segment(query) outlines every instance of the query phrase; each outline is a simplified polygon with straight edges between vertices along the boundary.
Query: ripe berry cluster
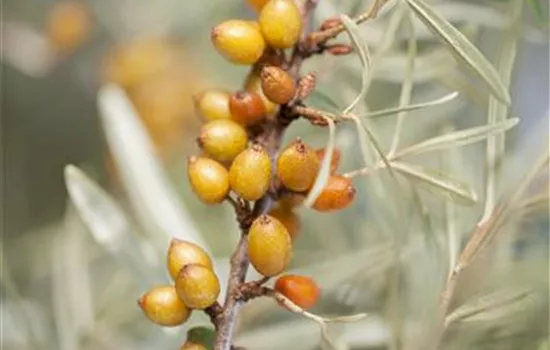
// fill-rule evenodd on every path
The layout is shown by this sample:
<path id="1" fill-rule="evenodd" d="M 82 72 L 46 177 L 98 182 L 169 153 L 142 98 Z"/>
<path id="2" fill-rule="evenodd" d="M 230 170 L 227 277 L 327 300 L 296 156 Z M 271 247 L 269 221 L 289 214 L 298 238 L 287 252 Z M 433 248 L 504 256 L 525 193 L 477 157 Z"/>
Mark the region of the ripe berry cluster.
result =
<path id="1" fill-rule="evenodd" d="M 279 145 L 284 129 L 295 119 L 302 115 L 294 107 L 304 107 L 302 100 L 314 89 L 315 74 L 298 77 L 299 66 L 296 62 L 303 43 L 302 27 L 303 23 L 302 13 L 293 0 L 256 0 L 248 2 L 258 11 L 258 21 L 228 20 L 213 28 L 211 38 L 215 49 L 230 62 L 251 67 L 241 90 L 231 91 L 215 88 L 204 91 L 194 97 L 196 110 L 204 122 L 197 139 L 201 153 L 188 159 L 188 179 L 194 193 L 204 204 L 213 205 L 227 202 L 234 205 L 243 234 L 238 249 L 244 247 L 244 261 L 232 262 L 230 278 L 239 275 L 238 281 L 229 281 L 228 297 L 243 300 L 271 293 L 282 294 L 299 308 L 306 309 L 313 307 L 319 298 L 319 289 L 313 279 L 303 276 L 287 275 L 277 278 L 273 289 L 262 287 L 267 280 L 284 272 L 292 258 L 292 242 L 299 234 L 301 223 L 296 211 L 316 182 L 326 149 L 314 149 L 298 138 L 280 150 Z M 220 292 L 219 281 L 212 269 L 212 262 L 204 250 L 189 242 L 174 240 L 168 252 L 168 269 L 176 285 L 157 287 L 140 298 L 140 304 L 148 317 L 157 324 L 167 326 L 179 325 L 186 321 L 192 309 L 203 309 L 210 315 L 219 333 L 223 319 L 232 306 L 227 303 L 223 307 L 216 302 Z M 325 186 L 311 207 L 320 212 L 330 212 L 346 208 L 352 203 L 356 191 L 350 179 L 337 173 L 341 155 L 336 149 L 332 154 L 329 177 Z M 260 281 L 243 282 L 247 261 L 265 278 Z M 285 50 L 291 48 L 294 52 L 289 56 Z"/>

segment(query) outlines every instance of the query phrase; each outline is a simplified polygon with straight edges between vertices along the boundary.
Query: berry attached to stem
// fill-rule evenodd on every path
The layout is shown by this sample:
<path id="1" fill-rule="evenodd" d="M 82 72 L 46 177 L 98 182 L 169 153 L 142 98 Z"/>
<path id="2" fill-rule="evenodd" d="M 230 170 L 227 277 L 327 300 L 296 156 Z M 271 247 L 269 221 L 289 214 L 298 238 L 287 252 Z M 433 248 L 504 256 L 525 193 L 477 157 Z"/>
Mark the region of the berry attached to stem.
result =
<path id="1" fill-rule="evenodd" d="M 208 89 L 193 97 L 196 109 L 201 117 L 208 121 L 219 119 L 231 119 L 231 114 L 229 108 L 229 100 L 230 96 L 229 92 L 219 89 Z"/>
<path id="2" fill-rule="evenodd" d="M 231 120 L 227 120 L 214 120 L 209 122 L 202 127 L 198 141 L 200 147 L 211 157 L 221 162 L 231 161 L 241 152 L 246 148 L 248 141 L 248 136 L 246 130 L 239 124 Z"/>
<path id="3" fill-rule="evenodd" d="M 285 226 L 279 220 L 267 215 L 260 215 L 252 224 L 249 231 L 248 242 L 248 255 L 251 263 L 258 272 L 267 277 L 275 276 L 283 271 L 291 260 L 292 248 L 290 236 Z"/>
<path id="4" fill-rule="evenodd" d="M 286 104 L 296 95 L 296 85 L 292 77 L 284 70 L 278 67 L 272 66 L 265 66 L 260 72 L 262 90 L 265 96 L 271 101 L 278 104 Z"/>
<path id="5" fill-rule="evenodd" d="M 356 190 L 351 180 L 341 175 L 331 175 L 325 187 L 313 205 L 313 208 L 322 212 L 327 212 L 341 210 L 347 207 L 352 203 L 356 193 Z"/>
<path id="6" fill-rule="evenodd" d="M 211 259 L 207 253 L 200 247 L 194 243 L 173 238 L 170 244 L 167 255 L 167 264 L 168 270 L 173 280 L 176 280 L 181 270 L 185 265 L 192 264 L 199 264 L 211 269 L 214 267 Z"/>
<path id="7" fill-rule="evenodd" d="M 232 94 L 229 100 L 229 109 L 234 121 L 246 125 L 251 125 L 260 122 L 264 117 L 266 113 L 266 108 L 261 96 L 258 93 L 245 91 L 239 91 Z"/>
<path id="8" fill-rule="evenodd" d="M 229 171 L 229 178 L 231 189 L 237 193 L 242 198 L 246 200 L 253 201 L 257 200 L 264 196 L 268 189 L 271 181 L 272 169 L 271 161 L 268 153 L 261 145 L 254 145 L 239 154 L 235 159 L 232 164 Z"/>
<path id="9" fill-rule="evenodd" d="M 217 204 L 223 201 L 226 197 L 229 191 L 229 177 L 227 169 L 217 162 L 209 158 L 192 156 L 188 160 L 188 177 L 192 188 L 195 194 L 206 204 Z"/>
<path id="10" fill-rule="evenodd" d="M 228 20 L 218 25 L 212 29 L 211 39 L 218 52 L 224 57 L 235 64 L 250 65 L 256 62 L 262 55 L 265 48 L 265 41 L 259 29 L 247 21 L 241 20 Z"/>
<path id="11" fill-rule="evenodd" d="M 176 281 L 176 290 L 179 297 L 189 308 L 196 309 L 204 309 L 215 303 L 220 293 L 220 287 L 218 278 L 212 270 L 202 265 L 194 264 L 190 264 L 183 267 L 183 268 L 180 272 Z"/>
<path id="12" fill-rule="evenodd" d="M 308 146 L 298 139 L 284 150 L 280 155 L 277 162 L 277 174 L 283 185 L 290 190 L 297 192 L 308 191 L 315 181 L 319 170 L 320 163 L 317 154 Z"/>
<path id="13" fill-rule="evenodd" d="M 320 295 L 320 290 L 314 281 L 310 277 L 295 275 L 286 275 L 278 278 L 275 284 L 274 289 L 285 296 L 297 305 L 303 309 L 308 309 L 316 305 Z"/>
<path id="14" fill-rule="evenodd" d="M 300 11 L 294 0 L 269 0 L 263 7 L 259 15 L 259 21 L 262 33 L 268 45 L 274 48 L 283 49 L 290 48 L 296 44 L 300 36 L 302 27 L 302 20 Z"/>
<path id="15" fill-rule="evenodd" d="M 169 285 L 156 287 L 143 295 L 138 301 L 140 307 L 148 318 L 153 322 L 159 325 L 169 327 L 177 326 L 182 324 L 189 318 L 191 311 L 179 298 L 174 287 Z"/>

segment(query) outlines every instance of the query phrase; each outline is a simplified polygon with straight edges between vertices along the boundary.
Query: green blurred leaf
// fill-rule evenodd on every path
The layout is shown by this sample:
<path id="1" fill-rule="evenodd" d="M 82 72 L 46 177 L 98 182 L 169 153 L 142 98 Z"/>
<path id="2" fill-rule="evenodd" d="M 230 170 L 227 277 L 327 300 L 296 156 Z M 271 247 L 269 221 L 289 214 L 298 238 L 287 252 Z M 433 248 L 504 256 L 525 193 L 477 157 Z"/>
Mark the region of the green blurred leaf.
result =
<path id="1" fill-rule="evenodd" d="M 457 59 L 465 64 L 475 72 L 488 86 L 497 98 L 507 105 L 510 105 L 511 101 L 508 91 L 500 76 L 494 67 L 474 45 L 457 29 L 436 11 L 430 6 L 421 0 L 406 0 L 411 8 L 427 27 L 439 38 L 440 38 L 449 50 Z"/>
<path id="2" fill-rule="evenodd" d="M 210 350 L 214 348 L 216 334 L 214 329 L 202 326 L 198 326 L 200 327 L 195 327 L 191 329 L 187 332 L 187 341 L 205 346 L 206 348 Z"/>

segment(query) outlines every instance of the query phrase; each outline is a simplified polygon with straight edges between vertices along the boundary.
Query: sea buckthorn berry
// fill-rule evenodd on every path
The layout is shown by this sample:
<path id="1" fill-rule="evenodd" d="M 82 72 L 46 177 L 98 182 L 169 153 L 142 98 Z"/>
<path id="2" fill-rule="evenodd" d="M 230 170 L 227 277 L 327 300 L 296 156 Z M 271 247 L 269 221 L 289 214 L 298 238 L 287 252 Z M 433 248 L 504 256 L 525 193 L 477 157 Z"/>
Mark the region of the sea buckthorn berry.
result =
<path id="1" fill-rule="evenodd" d="M 241 124 L 248 125 L 254 124 L 262 120 L 267 112 L 262 98 L 258 93 L 245 91 L 239 91 L 232 94 L 229 100 L 229 109 L 232 116 L 233 120 Z"/>
<path id="2" fill-rule="evenodd" d="M 208 350 L 204 345 L 196 343 L 188 342 L 188 341 L 184 343 L 184 345 L 179 349 L 182 350 Z"/>
<path id="3" fill-rule="evenodd" d="M 298 139 L 284 150 L 280 155 L 277 162 L 277 173 L 278 177 L 284 186 L 289 189 L 296 192 L 308 191 L 315 181 L 319 170 L 319 159 L 315 151 L 305 144 L 299 139 Z"/>
<path id="4" fill-rule="evenodd" d="M 278 104 L 284 104 L 289 102 L 296 94 L 296 85 L 292 77 L 284 70 L 278 67 L 272 66 L 266 66 L 262 68 L 260 75 L 262 91 L 267 98 L 271 101 Z"/>
<path id="5" fill-rule="evenodd" d="M 261 83 L 261 79 L 258 70 L 252 69 L 248 75 L 245 81 L 244 88 L 245 90 L 250 92 L 257 93 L 261 97 L 265 107 L 266 113 L 268 115 L 273 113 L 277 107 L 277 105 L 269 100 L 265 95 L 262 90 Z"/>
<path id="6" fill-rule="evenodd" d="M 194 243 L 173 238 L 170 244 L 167 255 L 167 264 L 168 270 L 172 278 L 176 280 L 181 270 L 185 265 L 192 264 L 199 264 L 211 269 L 214 267 L 211 259 L 207 253 L 200 247 Z"/>
<path id="7" fill-rule="evenodd" d="M 230 93 L 220 89 L 208 89 L 193 97 L 196 109 L 203 118 L 208 121 L 220 119 L 231 119 L 231 114 L 229 108 Z"/>
<path id="8" fill-rule="evenodd" d="M 292 253 L 291 238 L 286 228 L 279 220 L 267 215 L 262 215 L 254 220 L 249 230 L 248 245 L 248 255 L 251 263 L 258 272 L 266 277 L 274 276 L 282 272 L 290 262 Z"/>
<path id="9" fill-rule="evenodd" d="M 288 232 L 293 240 L 298 236 L 301 228 L 301 222 L 299 217 L 290 207 L 284 206 L 279 205 L 271 210 L 268 214 L 281 222 L 286 228 Z"/>
<path id="10" fill-rule="evenodd" d="M 308 309 L 316 305 L 320 295 L 320 290 L 314 281 L 310 277 L 295 275 L 285 275 L 278 278 L 274 285 L 274 289 L 289 299 L 295 304 L 304 309 Z"/>
<path id="11" fill-rule="evenodd" d="M 328 178 L 328 181 L 325 187 L 315 202 L 312 207 L 319 211 L 326 212 L 344 209 L 351 204 L 356 194 L 356 190 L 350 179 L 340 175 L 333 175 Z"/>
<path id="12" fill-rule="evenodd" d="M 221 162 L 231 161 L 241 152 L 246 148 L 248 141 L 248 136 L 246 130 L 239 124 L 231 120 L 227 120 L 214 120 L 209 122 L 202 127 L 200 134 L 197 140 L 200 147 L 211 157 Z"/>
<path id="13" fill-rule="evenodd" d="M 338 168 L 340 164 L 341 158 L 341 154 L 340 150 L 336 149 L 333 149 L 332 157 L 330 167 L 330 174 L 334 174 Z M 325 148 L 321 148 L 316 150 L 316 153 L 318 157 L 321 163 L 325 155 Z"/>
<path id="14" fill-rule="evenodd" d="M 298 40 L 301 33 L 302 20 L 301 13 L 294 0 L 269 0 L 263 7 L 259 15 L 259 21 L 262 33 L 268 45 L 274 48 L 283 49 L 291 48 Z"/>
<path id="15" fill-rule="evenodd" d="M 237 64 L 248 65 L 255 63 L 262 55 L 265 48 L 265 41 L 259 29 L 248 21 L 240 20 L 228 20 L 218 25 L 212 29 L 211 38 L 215 47 L 220 54 L 230 61 Z"/>
<path id="16" fill-rule="evenodd" d="M 229 171 L 230 188 L 245 200 L 254 201 L 259 199 L 266 193 L 269 188 L 272 172 L 272 167 L 270 158 L 268 152 L 261 146 L 256 144 L 240 153 L 234 160 Z"/>
<path id="17" fill-rule="evenodd" d="M 269 0 L 247 0 L 247 2 L 252 8 L 258 12 L 262 9 Z"/>
<path id="18" fill-rule="evenodd" d="M 215 303 L 220 293 L 220 287 L 218 278 L 212 270 L 202 265 L 196 264 L 190 264 L 183 267 L 183 268 L 180 272 L 176 281 L 176 290 L 179 297 L 189 308 L 196 309 L 204 309 Z"/>
<path id="19" fill-rule="evenodd" d="M 226 197 L 229 191 L 229 177 L 227 169 L 217 162 L 208 158 L 191 156 L 188 161 L 188 177 L 192 188 L 194 192 L 201 200 L 207 204 L 216 204 L 222 202 Z"/>
<path id="20" fill-rule="evenodd" d="M 65 52 L 73 51 L 81 45 L 89 36 L 92 24 L 90 10 L 85 2 L 69 0 L 56 3 L 49 14 L 46 31 L 48 38 L 54 47 L 59 50 Z"/>
<path id="21" fill-rule="evenodd" d="M 189 318 L 191 311 L 178 296 L 174 287 L 169 285 L 156 287 L 143 295 L 138 301 L 138 304 L 149 319 L 153 322 L 159 325 L 168 327 L 181 325 Z"/>

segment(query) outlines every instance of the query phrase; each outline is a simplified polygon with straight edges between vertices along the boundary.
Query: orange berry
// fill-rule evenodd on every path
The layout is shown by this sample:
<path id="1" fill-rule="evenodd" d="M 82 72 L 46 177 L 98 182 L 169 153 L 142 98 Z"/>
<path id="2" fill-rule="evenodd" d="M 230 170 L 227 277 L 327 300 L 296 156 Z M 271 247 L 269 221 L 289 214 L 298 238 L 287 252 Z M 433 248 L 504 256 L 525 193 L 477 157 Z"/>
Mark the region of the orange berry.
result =
<path id="1" fill-rule="evenodd" d="M 248 21 L 240 20 L 228 20 L 218 25 L 212 29 L 211 39 L 215 47 L 220 54 L 231 62 L 238 64 L 249 65 L 255 63 L 262 55 L 265 48 L 265 41 L 259 29 Z"/>
<path id="2" fill-rule="evenodd" d="M 277 173 L 278 177 L 284 186 L 289 189 L 296 192 L 308 191 L 315 181 L 319 170 L 319 159 L 316 153 L 308 146 L 298 139 L 284 150 L 280 155 L 277 162 Z"/>
<path id="3" fill-rule="evenodd" d="M 254 124 L 262 120 L 267 112 L 262 98 L 258 93 L 245 91 L 239 91 L 232 94 L 229 100 L 229 110 L 232 116 L 233 120 L 241 124 L 248 125 Z"/>
<path id="4" fill-rule="evenodd" d="M 239 154 L 235 159 L 232 164 L 229 171 L 229 178 L 231 189 L 244 199 L 251 201 L 257 200 L 264 196 L 268 189 L 271 181 L 272 169 L 271 161 L 268 153 L 261 145 L 253 145 Z"/>
<path id="5" fill-rule="evenodd" d="M 263 7 L 260 12 L 258 21 L 259 21 L 262 33 L 268 45 L 274 48 L 283 49 L 290 48 L 296 44 L 300 36 L 302 27 L 302 22 L 301 13 L 294 0 L 269 0 Z"/>
<path id="6" fill-rule="evenodd" d="M 274 289 L 289 299 L 295 304 L 304 309 L 308 309 L 316 305 L 320 295 L 320 290 L 314 281 L 310 277 L 295 275 L 286 275 L 278 278 L 275 284 Z"/>
<path id="7" fill-rule="evenodd" d="M 296 85 L 292 77 L 284 70 L 275 66 L 264 66 L 260 73 L 262 90 L 265 96 L 271 101 L 278 104 L 284 104 L 289 102 L 296 94 Z"/>
<path id="8" fill-rule="evenodd" d="M 208 158 L 202 157 L 197 157 L 193 156 L 188 159 L 188 177 L 192 188 L 195 194 L 206 204 L 216 204 L 222 202 L 226 197 L 229 191 L 229 177 L 227 169 L 217 162 Z"/>
<path id="9" fill-rule="evenodd" d="M 279 205 L 271 210 L 268 214 L 269 215 L 278 220 L 285 226 L 290 235 L 292 239 L 296 239 L 300 231 L 301 227 L 301 222 L 299 217 L 290 207 L 284 206 Z"/>
<path id="10" fill-rule="evenodd" d="M 49 39 L 53 46 L 60 51 L 69 52 L 73 51 L 81 45 L 89 36 L 92 24 L 91 12 L 85 2 L 71 0 L 67 0 L 56 3 L 49 13 L 46 31 Z"/>
<path id="11" fill-rule="evenodd" d="M 338 168 L 340 164 L 341 157 L 341 153 L 339 149 L 334 149 L 332 155 L 332 157 L 330 167 L 330 174 L 334 174 Z M 319 159 L 319 162 L 322 162 L 323 159 L 325 154 L 325 148 L 321 148 L 316 150 L 316 153 Z"/>
<path id="12" fill-rule="evenodd" d="M 248 75 L 245 81 L 244 88 L 245 90 L 253 93 L 257 93 L 261 97 L 264 104 L 265 110 L 267 115 L 272 114 L 276 110 L 277 106 L 276 104 L 272 102 L 267 98 L 263 92 L 261 85 L 261 79 L 259 74 L 259 70 L 253 68 Z"/>
<path id="13" fill-rule="evenodd" d="M 268 277 L 277 275 L 283 271 L 291 260 L 292 251 L 291 238 L 286 228 L 279 220 L 267 215 L 262 215 L 254 220 L 249 230 L 248 239 L 248 255 L 251 263 L 258 272 L 263 275 Z"/>
<path id="14" fill-rule="evenodd" d="M 355 197 L 356 191 L 355 187 L 350 179 L 340 175 L 331 175 L 325 187 L 315 202 L 312 207 L 319 211 L 326 212 L 344 209 L 350 205 Z"/>
<path id="15" fill-rule="evenodd" d="M 247 0 L 247 2 L 255 11 L 259 12 L 269 0 Z"/>
<path id="16" fill-rule="evenodd" d="M 179 298 L 174 287 L 169 285 L 156 287 L 143 295 L 138 301 L 138 304 L 149 319 L 156 324 L 163 326 L 177 326 L 182 324 L 189 318 L 191 311 Z"/>
<path id="17" fill-rule="evenodd" d="M 196 109 L 202 118 L 208 121 L 219 119 L 231 119 L 231 114 L 229 108 L 230 93 L 224 90 L 218 89 L 207 89 L 193 97 Z"/>
<path id="18" fill-rule="evenodd" d="M 202 265 L 196 264 L 188 264 L 190 265 L 185 265 L 178 275 L 176 282 L 176 290 L 179 297 L 189 308 L 196 309 L 204 309 L 215 303 L 220 293 L 220 287 L 218 278 L 212 270 Z"/>
<path id="19" fill-rule="evenodd" d="M 173 280 L 176 280 L 181 270 L 185 265 L 192 264 L 199 264 L 211 269 L 213 268 L 213 264 L 209 255 L 200 247 L 194 243 L 173 238 L 170 244 L 167 255 L 167 264 L 168 270 Z"/>
<path id="20" fill-rule="evenodd" d="M 200 147 L 211 157 L 221 162 L 231 161 L 247 147 L 248 137 L 246 130 L 239 124 L 231 120 L 221 119 L 210 121 L 202 127 L 198 141 Z"/>
<path id="21" fill-rule="evenodd" d="M 196 343 L 188 342 L 188 341 L 184 343 L 184 345 L 179 349 L 182 350 L 208 350 L 204 345 Z"/>

